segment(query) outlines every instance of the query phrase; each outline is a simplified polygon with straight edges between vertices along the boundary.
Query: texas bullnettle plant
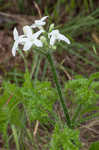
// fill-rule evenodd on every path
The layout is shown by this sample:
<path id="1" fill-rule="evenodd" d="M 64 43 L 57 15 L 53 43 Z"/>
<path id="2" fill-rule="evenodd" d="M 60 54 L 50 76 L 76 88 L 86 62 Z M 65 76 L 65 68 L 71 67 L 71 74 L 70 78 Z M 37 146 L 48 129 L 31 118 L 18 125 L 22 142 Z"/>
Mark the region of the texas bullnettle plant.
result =
<path id="1" fill-rule="evenodd" d="M 60 99 L 61 105 L 63 109 L 66 120 L 67 126 L 71 128 L 72 126 L 70 118 L 67 107 L 66 107 L 63 96 L 60 84 L 58 78 L 58 74 L 57 76 L 56 70 L 52 56 L 53 53 L 56 49 L 56 42 L 59 41 L 63 41 L 68 44 L 70 44 L 70 40 L 62 34 L 57 29 L 55 30 L 54 24 L 51 24 L 49 27 L 48 31 L 47 32 L 44 28 L 45 23 L 46 24 L 45 20 L 49 17 L 47 15 L 39 20 L 35 20 L 34 24 L 33 24 L 29 26 L 27 25 L 23 27 L 23 35 L 19 35 L 17 30 L 15 27 L 13 33 L 15 42 L 14 43 L 12 50 L 13 57 L 14 56 L 16 55 L 16 51 L 19 50 L 19 45 L 21 45 L 23 46 L 22 50 L 25 51 L 29 51 L 27 50 L 33 49 L 33 50 L 42 54 L 46 57 L 51 67 L 51 72 L 52 70 L 54 80 L 56 84 L 57 89 Z M 39 31 L 36 31 L 37 30 Z M 35 31 L 37 32 L 34 32 Z"/>
<path id="2" fill-rule="evenodd" d="M 99 73 L 94 74 L 88 79 L 82 78 L 84 77 L 80 77 L 65 83 L 65 92 L 61 92 L 63 91 L 59 82 L 58 76 L 53 58 L 53 54 L 57 48 L 57 43 L 61 41 L 67 44 L 71 43 L 69 39 L 65 36 L 52 24 L 45 28 L 44 27 L 46 24 L 45 20 L 49 17 L 47 15 L 39 20 L 35 20 L 35 21 L 31 26 L 27 25 L 23 27 L 23 33 L 24 34 L 20 35 L 15 27 L 13 32 L 14 40 L 14 44 L 12 48 L 12 55 L 15 56 L 18 50 L 26 62 L 24 55 L 20 52 L 27 51 L 31 50 L 44 56 L 48 60 L 53 75 L 53 79 L 56 85 L 56 89 L 52 88 L 50 82 L 43 81 L 41 82 L 36 80 L 34 85 L 32 81 L 31 77 L 27 69 L 25 75 L 24 82 L 21 86 L 7 82 L 3 82 L 3 87 L 4 91 L 1 97 L 3 101 L 0 105 L 1 109 L 0 110 L 0 121 L 2 124 L 2 129 L 0 126 L 0 132 L 3 132 L 3 139 L 7 139 L 7 129 L 10 124 L 15 141 L 17 149 L 19 150 L 21 145 L 19 141 L 23 139 L 22 143 L 24 143 L 24 138 L 20 139 L 22 137 L 26 134 L 27 130 L 25 130 L 27 123 L 31 130 L 31 124 L 37 120 L 42 123 L 46 124 L 51 121 L 53 125 L 56 123 L 52 120 L 54 119 L 50 120 L 50 116 L 53 111 L 53 107 L 55 102 L 59 99 L 63 110 L 66 121 L 66 125 L 58 125 L 58 121 L 54 127 L 54 128 L 50 144 L 49 146 L 50 150 L 59 149 L 70 150 L 72 149 L 79 150 L 81 146 L 79 139 L 79 131 L 74 129 L 78 126 L 84 121 L 85 121 L 89 118 L 84 118 L 83 116 L 89 109 L 89 112 L 93 111 L 98 98 L 99 98 L 98 90 L 99 88 L 99 83 L 95 79 L 99 78 Z M 72 101 L 72 106 L 68 109 L 65 102 L 67 100 Z M 33 145 L 33 140 L 31 134 L 32 132 L 30 130 L 29 136 Z M 67 95 L 65 100 L 63 95 Z M 7 146 L 8 145 L 8 139 L 7 141 Z M 8 119 L 6 118 L 8 114 Z M 94 103 L 94 108 L 93 106 Z"/>

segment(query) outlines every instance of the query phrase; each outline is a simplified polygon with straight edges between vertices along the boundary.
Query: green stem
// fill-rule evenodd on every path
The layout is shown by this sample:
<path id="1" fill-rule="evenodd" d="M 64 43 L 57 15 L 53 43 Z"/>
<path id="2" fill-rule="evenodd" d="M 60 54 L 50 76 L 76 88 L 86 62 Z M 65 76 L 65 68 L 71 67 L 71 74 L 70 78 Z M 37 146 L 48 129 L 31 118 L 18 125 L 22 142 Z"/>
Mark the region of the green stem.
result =
<path id="1" fill-rule="evenodd" d="M 19 53 L 22 57 L 24 61 L 25 67 L 25 72 L 28 72 L 28 65 L 27 60 L 24 55 L 22 51 L 21 50 L 17 52 L 19 52 Z"/>
<path id="2" fill-rule="evenodd" d="M 34 83 L 37 81 L 38 77 L 39 70 L 40 68 L 40 64 L 43 57 L 42 56 L 41 54 L 38 58 L 37 62 L 35 63 L 37 63 L 36 66 L 36 70 L 34 76 Z"/>
<path id="3" fill-rule="evenodd" d="M 38 60 L 39 54 L 37 53 L 38 54 L 34 54 L 33 59 L 33 63 L 32 64 L 30 77 L 32 79 L 34 72 L 36 68 L 36 63 Z"/>
<path id="4" fill-rule="evenodd" d="M 41 80 L 42 82 L 45 77 L 48 65 L 48 60 L 46 58 L 45 63 L 42 75 L 42 76 Z"/>
<path id="5" fill-rule="evenodd" d="M 71 121 L 69 115 L 68 110 L 65 104 L 62 93 L 60 85 L 56 71 L 56 68 L 55 68 L 53 60 L 51 55 L 48 51 L 47 55 L 46 55 L 51 67 L 51 70 L 53 74 L 54 79 L 57 89 L 60 99 L 61 104 L 64 112 L 65 118 L 66 116 L 67 125 L 70 129 L 72 126 L 71 125 Z"/>

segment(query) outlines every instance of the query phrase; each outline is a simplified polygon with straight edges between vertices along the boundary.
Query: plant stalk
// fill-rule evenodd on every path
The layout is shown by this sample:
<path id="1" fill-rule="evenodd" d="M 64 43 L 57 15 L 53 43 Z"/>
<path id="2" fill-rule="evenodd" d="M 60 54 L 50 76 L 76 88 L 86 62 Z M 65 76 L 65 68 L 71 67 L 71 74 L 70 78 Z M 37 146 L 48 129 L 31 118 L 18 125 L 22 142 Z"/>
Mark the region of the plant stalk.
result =
<path id="1" fill-rule="evenodd" d="M 51 70 L 53 74 L 53 76 L 57 89 L 60 99 L 61 104 L 63 109 L 67 124 L 68 127 L 71 128 L 72 128 L 71 123 L 70 117 L 68 111 L 68 110 L 65 104 L 63 97 L 62 92 L 58 78 L 58 77 L 55 66 L 54 67 L 54 62 L 50 52 L 48 52 L 47 55 L 46 54 L 48 60 L 51 67 Z"/>

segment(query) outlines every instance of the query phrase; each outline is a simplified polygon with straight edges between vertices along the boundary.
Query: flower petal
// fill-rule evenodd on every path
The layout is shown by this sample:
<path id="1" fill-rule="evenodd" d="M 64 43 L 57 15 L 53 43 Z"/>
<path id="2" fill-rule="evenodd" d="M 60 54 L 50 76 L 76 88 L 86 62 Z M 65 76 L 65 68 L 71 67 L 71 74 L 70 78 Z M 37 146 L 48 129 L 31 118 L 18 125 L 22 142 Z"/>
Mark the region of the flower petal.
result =
<path id="1" fill-rule="evenodd" d="M 15 41 L 12 49 L 12 55 L 15 56 L 16 52 L 17 49 L 18 51 L 18 41 Z"/>
<path id="2" fill-rule="evenodd" d="M 33 44 L 34 43 L 28 40 L 24 45 L 23 50 L 26 51 L 30 49 L 32 46 Z"/>
<path id="3" fill-rule="evenodd" d="M 51 30 L 53 31 L 49 33 L 50 36 L 55 35 L 53 36 L 59 35 L 59 30 Z"/>
<path id="4" fill-rule="evenodd" d="M 18 40 L 19 34 L 18 36 L 18 32 L 16 28 L 14 28 L 13 32 L 14 40 Z"/>
<path id="5" fill-rule="evenodd" d="M 50 45 L 54 46 L 52 45 L 54 45 L 56 40 L 55 36 L 52 35 L 50 39 Z"/>
<path id="6" fill-rule="evenodd" d="M 47 16 L 45 16 L 41 18 L 41 21 L 43 21 L 47 18 L 49 17 Z"/>
<path id="7" fill-rule="evenodd" d="M 60 33 L 58 39 L 64 41 L 68 44 L 70 44 L 70 40 L 68 38 L 61 34 Z"/>
<path id="8" fill-rule="evenodd" d="M 20 42 L 18 43 L 23 45 L 27 42 L 28 38 L 24 38 L 20 36 L 18 41 Z"/>
<path id="9" fill-rule="evenodd" d="M 36 26 L 37 25 L 33 24 L 29 27 L 34 28 L 36 28 Z"/>
<path id="10" fill-rule="evenodd" d="M 46 16 L 44 17 L 39 20 L 35 20 L 34 24 L 31 25 L 31 28 L 37 28 L 35 27 L 39 28 L 43 28 L 41 27 L 43 26 L 47 23 L 43 21 L 49 16 Z"/>
<path id="11" fill-rule="evenodd" d="M 47 23 L 40 21 L 42 20 L 36 20 L 35 23 L 35 25 L 42 26 L 46 24 Z"/>
<path id="12" fill-rule="evenodd" d="M 41 30 L 37 32 L 31 35 L 33 36 L 30 38 L 34 39 L 38 38 L 40 35 L 40 34 L 44 32 L 44 30 Z"/>
<path id="13" fill-rule="evenodd" d="M 35 21 L 35 24 L 33 24 L 32 23 L 31 28 L 42 28 L 42 26 L 43 26 L 47 23 L 39 21 Z"/>
<path id="14" fill-rule="evenodd" d="M 43 47 L 43 45 L 41 41 L 37 39 L 36 38 L 33 42 L 33 44 L 37 46 L 38 47 Z"/>
<path id="15" fill-rule="evenodd" d="M 59 30 L 54 30 L 48 34 L 48 38 L 50 38 L 50 45 L 52 45 L 53 46 L 56 40 L 60 40 L 59 41 L 61 40 L 64 41 L 68 44 L 70 44 L 70 40 L 62 34 L 59 33 Z"/>
<path id="16" fill-rule="evenodd" d="M 27 25 L 23 27 L 23 31 L 26 36 L 28 37 L 32 35 L 32 30 L 30 26 Z"/>

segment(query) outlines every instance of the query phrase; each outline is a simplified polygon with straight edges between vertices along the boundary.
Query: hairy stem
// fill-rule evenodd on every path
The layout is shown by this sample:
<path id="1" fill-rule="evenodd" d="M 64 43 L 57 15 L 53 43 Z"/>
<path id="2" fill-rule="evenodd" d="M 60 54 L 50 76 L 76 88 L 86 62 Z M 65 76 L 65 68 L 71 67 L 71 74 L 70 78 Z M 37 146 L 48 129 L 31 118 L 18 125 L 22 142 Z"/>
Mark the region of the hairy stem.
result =
<path id="1" fill-rule="evenodd" d="M 67 124 L 67 125 L 70 129 L 72 126 L 71 127 L 71 122 L 67 107 L 66 107 L 63 97 L 62 92 L 58 78 L 58 76 L 56 72 L 56 68 L 55 68 L 53 59 L 52 58 L 51 53 L 48 52 L 47 55 L 46 54 L 48 60 L 51 67 L 51 70 L 53 74 L 54 79 L 57 89 L 60 99 L 61 104 L 63 109 Z"/>

